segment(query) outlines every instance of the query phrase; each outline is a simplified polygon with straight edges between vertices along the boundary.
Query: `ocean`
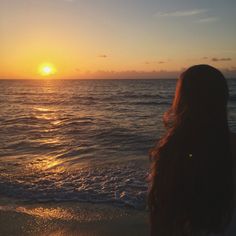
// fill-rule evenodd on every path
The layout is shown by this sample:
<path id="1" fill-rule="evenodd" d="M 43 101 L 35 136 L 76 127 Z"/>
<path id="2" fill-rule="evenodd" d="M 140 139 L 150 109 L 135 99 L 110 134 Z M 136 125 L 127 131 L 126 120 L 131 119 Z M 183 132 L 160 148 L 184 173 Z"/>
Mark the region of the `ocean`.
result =
<path id="1" fill-rule="evenodd" d="M 159 138 L 165 131 L 162 122 L 163 113 L 168 109 L 171 104 L 175 90 L 176 80 L 167 79 L 151 80 L 48 80 L 0 80 L 0 196 L 15 198 L 24 202 L 66 202 L 70 201 L 83 202 L 106 203 L 121 206 L 129 206 L 139 209 L 144 209 L 146 204 L 147 182 L 146 178 L 149 170 L 148 150 L 155 144 L 155 140 Z M 229 112 L 229 124 L 232 131 L 236 132 L 236 79 L 231 79 L 227 81 L 230 89 L 230 97 L 228 106 Z"/>

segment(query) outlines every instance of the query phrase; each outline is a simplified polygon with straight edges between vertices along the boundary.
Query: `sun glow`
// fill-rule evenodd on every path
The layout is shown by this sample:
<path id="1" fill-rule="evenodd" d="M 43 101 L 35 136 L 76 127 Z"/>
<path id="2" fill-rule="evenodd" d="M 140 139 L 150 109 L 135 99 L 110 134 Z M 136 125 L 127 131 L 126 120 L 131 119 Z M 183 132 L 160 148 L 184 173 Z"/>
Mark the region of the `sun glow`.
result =
<path id="1" fill-rule="evenodd" d="M 56 73 L 56 69 L 52 64 L 46 63 L 48 64 L 41 64 L 39 67 L 39 74 L 42 76 L 47 76 L 54 75 Z"/>

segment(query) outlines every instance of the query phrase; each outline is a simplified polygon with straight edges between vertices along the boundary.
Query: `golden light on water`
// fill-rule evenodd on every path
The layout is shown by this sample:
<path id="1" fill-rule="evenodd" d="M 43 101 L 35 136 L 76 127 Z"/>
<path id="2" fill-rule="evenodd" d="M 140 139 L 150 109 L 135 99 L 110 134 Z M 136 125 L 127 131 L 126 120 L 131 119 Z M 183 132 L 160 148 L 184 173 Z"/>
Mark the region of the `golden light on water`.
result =
<path id="1" fill-rule="evenodd" d="M 50 63 L 44 63 L 40 65 L 39 68 L 39 74 L 42 76 L 48 76 L 56 74 L 56 69 L 54 65 Z"/>
<path id="2" fill-rule="evenodd" d="M 76 219 L 76 216 L 71 212 L 69 210 L 58 207 L 54 207 L 49 208 L 43 207 L 37 207 L 33 208 L 25 207 L 18 207 L 14 210 L 17 212 L 22 213 L 33 216 L 38 217 L 45 219 L 56 219 L 67 220 Z"/>

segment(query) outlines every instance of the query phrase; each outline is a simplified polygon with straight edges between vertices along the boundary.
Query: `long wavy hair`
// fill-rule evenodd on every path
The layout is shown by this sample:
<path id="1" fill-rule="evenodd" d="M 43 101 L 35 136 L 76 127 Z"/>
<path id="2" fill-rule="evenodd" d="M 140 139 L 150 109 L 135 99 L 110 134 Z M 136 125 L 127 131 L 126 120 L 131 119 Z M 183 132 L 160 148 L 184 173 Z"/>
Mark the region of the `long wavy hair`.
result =
<path id="1" fill-rule="evenodd" d="M 232 159 L 230 149 L 230 134 L 228 126 L 227 115 L 228 88 L 227 83 L 222 73 L 218 70 L 208 65 L 197 65 L 191 67 L 182 73 L 177 83 L 175 96 L 171 108 L 164 114 L 164 123 L 167 128 L 167 132 L 164 136 L 150 152 L 150 156 L 152 161 L 150 188 L 148 201 L 150 212 L 151 236 L 173 236 L 206 235 L 212 233 L 220 233 L 224 231 L 229 223 L 232 215 L 234 194 L 233 187 Z"/>

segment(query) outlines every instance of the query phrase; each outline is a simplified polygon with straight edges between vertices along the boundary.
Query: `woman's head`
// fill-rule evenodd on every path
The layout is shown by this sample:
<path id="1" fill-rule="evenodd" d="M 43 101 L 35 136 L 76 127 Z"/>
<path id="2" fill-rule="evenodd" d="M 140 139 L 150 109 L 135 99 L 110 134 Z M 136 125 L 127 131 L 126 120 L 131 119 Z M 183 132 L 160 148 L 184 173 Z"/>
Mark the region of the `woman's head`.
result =
<path id="1" fill-rule="evenodd" d="M 163 236 L 168 235 L 190 235 L 190 233 L 202 232 L 206 231 L 211 232 L 218 232 L 223 231 L 230 219 L 232 210 L 233 198 L 232 162 L 229 143 L 229 132 L 227 118 L 227 111 L 228 89 L 226 80 L 220 71 L 208 65 L 197 65 L 191 67 L 181 74 L 180 78 L 177 83 L 175 96 L 171 108 L 164 116 L 164 121 L 168 129 L 166 135 L 159 141 L 157 145 L 150 153 L 153 161 L 151 172 L 151 183 L 149 197 L 149 205 L 151 212 L 151 223 L 153 235 L 159 234 Z"/>
<path id="2" fill-rule="evenodd" d="M 211 66 L 207 65 L 196 65 L 191 67 L 182 73 L 177 83 L 175 95 L 171 109 L 167 112 L 165 121 L 168 125 L 168 120 L 170 117 L 176 119 L 175 122 L 180 122 L 186 119 L 196 120 L 196 122 L 205 122 L 210 121 L 218 115 L 220 116 L 225 115 L 227 107 L 228 93 L 228 88 L 226 80 L 221 72 L 215 68 Z M 174 121 L 172 119 L 171 123 Z"/>

